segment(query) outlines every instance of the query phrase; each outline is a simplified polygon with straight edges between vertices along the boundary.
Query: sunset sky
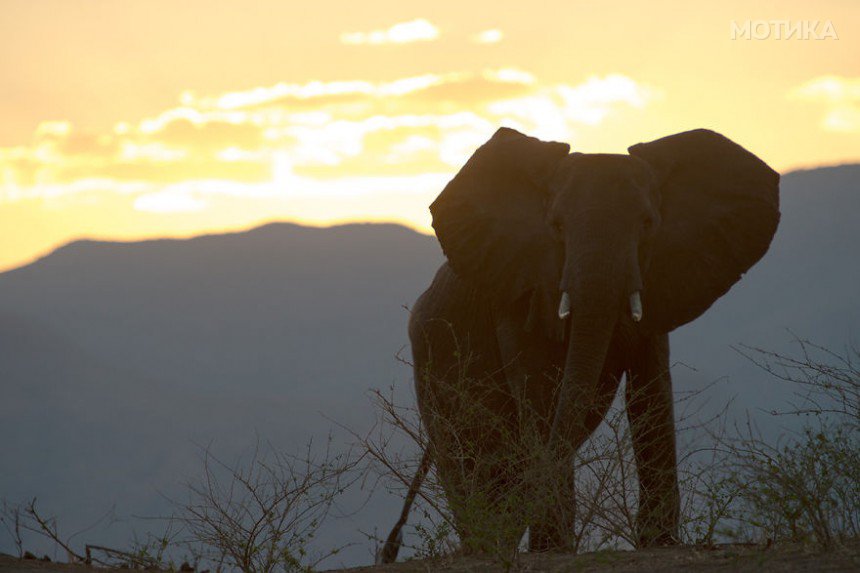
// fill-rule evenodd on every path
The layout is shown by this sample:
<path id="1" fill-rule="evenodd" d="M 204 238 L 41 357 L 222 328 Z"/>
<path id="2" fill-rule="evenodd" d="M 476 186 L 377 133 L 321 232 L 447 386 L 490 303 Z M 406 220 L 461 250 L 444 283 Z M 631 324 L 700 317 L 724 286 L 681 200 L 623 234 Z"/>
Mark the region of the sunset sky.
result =
<path id="1" fill-rule="evenodd" d="M 579 152 L 623 152 L 630 144 L 697 127 L 716 129 L 753 151 L 779 171 L 860 160 L 860 4 L 857 0 L 785 1 L 469 1 L 421 3 L 398 1 L 333 2 L 184 0 L 0 0 L 0 270 L 19 265 L 76 238 L 132 239 L 241 229 L 277 219 L 317 224 L 351 221 L 397 221 L 425 231 L 429 228 L 428 204 L 478 145 L 503 124 L 542 138 L 568 142 Z M 732 37 L 733 25 L 753 21 L 758 38 Z M 791 38 L 776 37 L 787 28 L 795 29 Z"/>

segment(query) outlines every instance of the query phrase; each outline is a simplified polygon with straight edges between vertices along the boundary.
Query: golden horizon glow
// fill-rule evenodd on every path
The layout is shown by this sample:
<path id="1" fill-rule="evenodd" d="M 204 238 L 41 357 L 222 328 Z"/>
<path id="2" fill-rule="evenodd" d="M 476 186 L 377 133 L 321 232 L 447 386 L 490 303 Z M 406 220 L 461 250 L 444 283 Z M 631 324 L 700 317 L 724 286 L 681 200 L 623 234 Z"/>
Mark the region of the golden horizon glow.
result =
<path id="1" fill-rule="evenodd" d="M 624 152 L 629 145 L 687 129 L 706 127 L 725 133 L 781 171 L 860 160 L 860 67 L 859 8 L 832 0 L 811 8 L 798 0 L 784 1 L 770 14 L 737 0 L 691 10 L 682 2 L 659 1 L 646 8 L 632 2 L 609 2 L 599 5 L 550 2 L 556 11 L 526 13 L 514 3 L 443 3 L 431 10 L 415 12 L 387 0 L 370 1 L 360 12 L 338 11 L 333 5 L 300 8 L 281 2 L 258 1 L 242 13 L 222 2 L 87 3 L 80 1 L 53 2 L 50 19 L 35 3 L 11 0 L 0 33 L 18 60 L 0 60 L 9 98 L 0 99 L 0 116 L 8 127 L 0 137 L 0 271 L 25 263 L 70 240 L 85 237 L 126 240 L 166 236 L 179 237 L 243 229 L 279 219 L 315 225 L 365 221 L 395 222 L 429 232 L 427 206 L 473 150 L 502 125 L 542 138 L 564 141 L 583 152 Z M 772 18 L 832 21 L 839 40 L 731 40 L 731 22 Z"/>

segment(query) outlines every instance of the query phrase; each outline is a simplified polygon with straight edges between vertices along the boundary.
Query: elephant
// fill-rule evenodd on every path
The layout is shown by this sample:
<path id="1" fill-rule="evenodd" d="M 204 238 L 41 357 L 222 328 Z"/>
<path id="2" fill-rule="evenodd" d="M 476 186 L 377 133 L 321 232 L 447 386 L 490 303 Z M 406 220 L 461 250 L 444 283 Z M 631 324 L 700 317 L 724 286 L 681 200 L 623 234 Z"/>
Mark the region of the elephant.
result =
<path id="1" fill-rule="evenodd" d="M 779 174 L 746 149 L 714 131 L 699 128 L 628 147 L 628 154 L 572 153 L 568 144 L 540 140 L 503 126 L 475 152 L 430 206 L 433 227 L 446 259 L 411 310 L 409 322 L 418 409 L 429 439 L 428 451 L 453 511 L 455 527 L 465 548 L 481 551 L 494 544 L 516 544 L 528 527 L 530 552 L 569 548 L 573 516 L 573 465 L 570 457 L 599 426 L 624 379 L 626 406 L 639 486 L 636 538 L 640 547 L 679 542 L 679 496 L 668 333 L 700 316 L 766 253 L 779 223 Z M 487 538 L 471 526 L 462 504 L 471 493 L 464 483 L 488 484 L 490 512 L 508 488 L 528 486 L 523 468 L 498 454 L 524 425 L 523 415 L 531 418 L 528 427 L 563 460 L 553 468 L 558 484 L 544 512 L 525 516 L 508 538 Z M 451 404 L 480 403 L 481 419 L 464 420 Z M 446 442 L 453 436 L 471 452 L 471 460 L 456 459 Z M 459 379 L 464 394 L 453 400 L 448 386 Z M 498 513 L 516 514 L 517 508 L 498 504 Z"/>

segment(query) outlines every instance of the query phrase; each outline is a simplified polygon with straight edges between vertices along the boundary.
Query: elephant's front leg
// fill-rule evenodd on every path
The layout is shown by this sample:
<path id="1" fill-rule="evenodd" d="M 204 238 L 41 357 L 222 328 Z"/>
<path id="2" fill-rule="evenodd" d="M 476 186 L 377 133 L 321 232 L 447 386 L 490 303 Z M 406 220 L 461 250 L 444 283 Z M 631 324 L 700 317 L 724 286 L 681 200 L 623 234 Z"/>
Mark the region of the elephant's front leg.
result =
<path id="1" fill-rule="evenodd" d="M 669 369 L 669 348 L 668 335 L 661 335 L 642 339 L 633 353 L 633 358 L 629 371 L 626 391 L 627 411 L 631 428 L 634 453 L 637 465 L 640 487 L 637 533 L 640 546 L 677 543 L 680 502 L 677 472 L 676 443 L 671 380 Z"/>
<path id="2" fill-rule="evenodd" d="M 519 508 L 523 522 L 529 526 L 529 552 L 564 549 L 571 547 L 575 504 L 573 464 L 549 457 L 550 452 L 547 445 L 557 391 L 561 378 L 561 366 L 564 360 L 564 342 L 553 343 L 525 330 L 525 325 L 528 308 L 520 306 L 497 311 L 495 318 L 496 336 L 506 379 L 517 408 L 517 449 L 522 462 L 517 465 L 522 478 L 518 485 L 525 494 Z"/>
<path id="3" fill-rule="evenodd" d="M 533 403 L 549 403 L 542 408 L 548 412 L 540 452 L 553 458 L 538 466 L 539 474 L 532 481 L 536 497 L 549 502 L 544 513 L 534 518 L 530 525 L 529 551 L 534 552 L 552 550 L 572 550 L 576 548 L 575 528 L 576 506 L 575 477 L 575 453 L 596 429 L 605 417 L 615 397 L 623 372 L 620 366 L 618 344 L 612 344 L 607 359 L 584 420 L 585 427 L 574 435 L 563 436 L 561 447 L 549 448 L 546 440 L 549 434 L 549 413 L 556 411 L 554 398 L 557 394 L 557 385 L 548 384 L 544 389 L 553 388 L 552 396 L 531 396 Z"/>

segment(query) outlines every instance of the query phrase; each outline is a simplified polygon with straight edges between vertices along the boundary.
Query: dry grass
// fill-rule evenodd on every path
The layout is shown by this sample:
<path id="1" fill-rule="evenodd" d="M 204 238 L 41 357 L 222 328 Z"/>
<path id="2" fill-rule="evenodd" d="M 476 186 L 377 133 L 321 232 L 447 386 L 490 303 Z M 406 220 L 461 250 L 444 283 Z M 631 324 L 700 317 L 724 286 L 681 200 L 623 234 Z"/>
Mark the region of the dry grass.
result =
<path id="1" fill-rule="evenodd" d="M 391 392 L 373 394 L 381 418 L 373 432 L 360 440 L 384 483 L 402 495 L 408 487 L 422 451 L 453 461 L 459 470 L 457 488 L 464 495 L 452 496 L 437 471 L 432 469 L 417 497 L 417 516 L 404 544 L 418 556 L 455 564 L 460 555 L 474 553 L 476 546 L 463 546 L 460 526 L 484 535 L 477 548 L 499 568 L 513 570 L 523 567 L 523 544 L 511 541 L 546 510 L 546 500 L 558 499 L 560 463 L 571 463 L 575 470 L 575 518 L 571 538 L 572 553 L 635 548 L 638 485 L 628 423 L 622 405 L 613 405 L 600 428 L 575 454 L 570 462 L 560 462 L 556 451 L 549 451 L 543 435 L 532 427 L 511 426 L 474 397 L 474 386 L 482 383 L 462 376 L 451 382 L 435 381 L 448 398 L 431 416 L 438 427 L 431 442 L 415 407 L 396 403 Z M 771 445 L 749 426 L 726 428 L 723 413 L 701 422 L 698 407 L 706 397 L 707 389 L 680 397 L 679 426 L 687 437 L 678 458 L 682 500 L 680 540 L 690 546 L 714 548 L 724 543 L 769 545 L 787 543 L 826 548 L 855 544 L 860 534 L 860 448 L 858 426 L 860 374 L 851 359 L 801 341 L 800 359 L 746 348 L 746 352 L 781 383 L 789 385 L 797 394 L 794 408 L 773 415 L 800 415 L 808 418 L 801 433 L 782 437 L 780 443 Z M 475 430 L 494 428 L 494 438 L 506 440 L 507 447 L 487 454 L 475 449 Z M 510 467 L 520 472 L 501 496 L 498 481 L 487 479 L 487 468 Z M 393 443 L 409 444 L 395 449 Z"/>
<path id="2" fill-rule="evenodd" d="M 612 405 L 600 429 L 569 458 L 547 447 L 543 422 L 524 405 L 514 421 L 501 419 L 474 394 L 483 381 L 460 377 L 444 389 L 445 404 L 436 411 L 433 442 L 412 403 L 398 404 L 391 393 L 373 393 L 380 420 L 370 433 L 358 435 L 362 456 L 332 455 L 329 443 L 322 455 L 314 456 L 310 447 L 296 456 L 257 446 L 249 457 L 227 463 L 205 452 L 201 479 L 188 484 L 186 500 L 177 503 L 164 531 L 120 549 L 81 543 L 61 531 L 56 518 L 44 515 L 33 500 L 24 504 L 4 503 L 0 521 L 21 556 L 36 535 L 48 539 L 65 553 L 69 561 L 106 567 L 178 569 L 175 555 L 184 554 L 193 568 L 258 572 L 311 570 L 339 548 L 310 554 L 311 541 L 340 493 L 360 475 L 371 475 L 390 490 L 405 496 L 426 451 L 433 460 L 445 456 L 457 471 L 449 472 L 447 484 L 433 465 L 418 491 L 405 543 L 414 558 L 384 571 L 513 571 L 612 570 L 633 571 L 664 569 L 714 570 L 777 569 L 781 571 L 856 570 L 860 521 L 860 380 L 856 349 L 842 356 L 800 340 L 800 351 L 795 358 L 743 347 L 742 351 L 796 397 L 789 409 L 771 412 L 776 416 L 803 416 L 803 431 L 784 435 L 776 444 L 764 439 L 752 424 L 728 429 L 719 415 L 701 423 L 697 405 L 707 390 L 678 397 L 679 431 L 682 436 L 679 469 L 682 498 L 681 547 L 634 552 L 639 491 L 628 423 L 622 405 Z M 570 530 L 570 551 L 563 554 L 527 554 L 520 539 L 527 525 L 547 513 L 562 488 L 570 488 L 564 469 L 573 467 L 575 478 L 574 518 Z M 481 449 L 474 438 L 491 429 L 499 448 Z M 54 568 L 56 564 L 18 562 L 21 569 Z"/>

